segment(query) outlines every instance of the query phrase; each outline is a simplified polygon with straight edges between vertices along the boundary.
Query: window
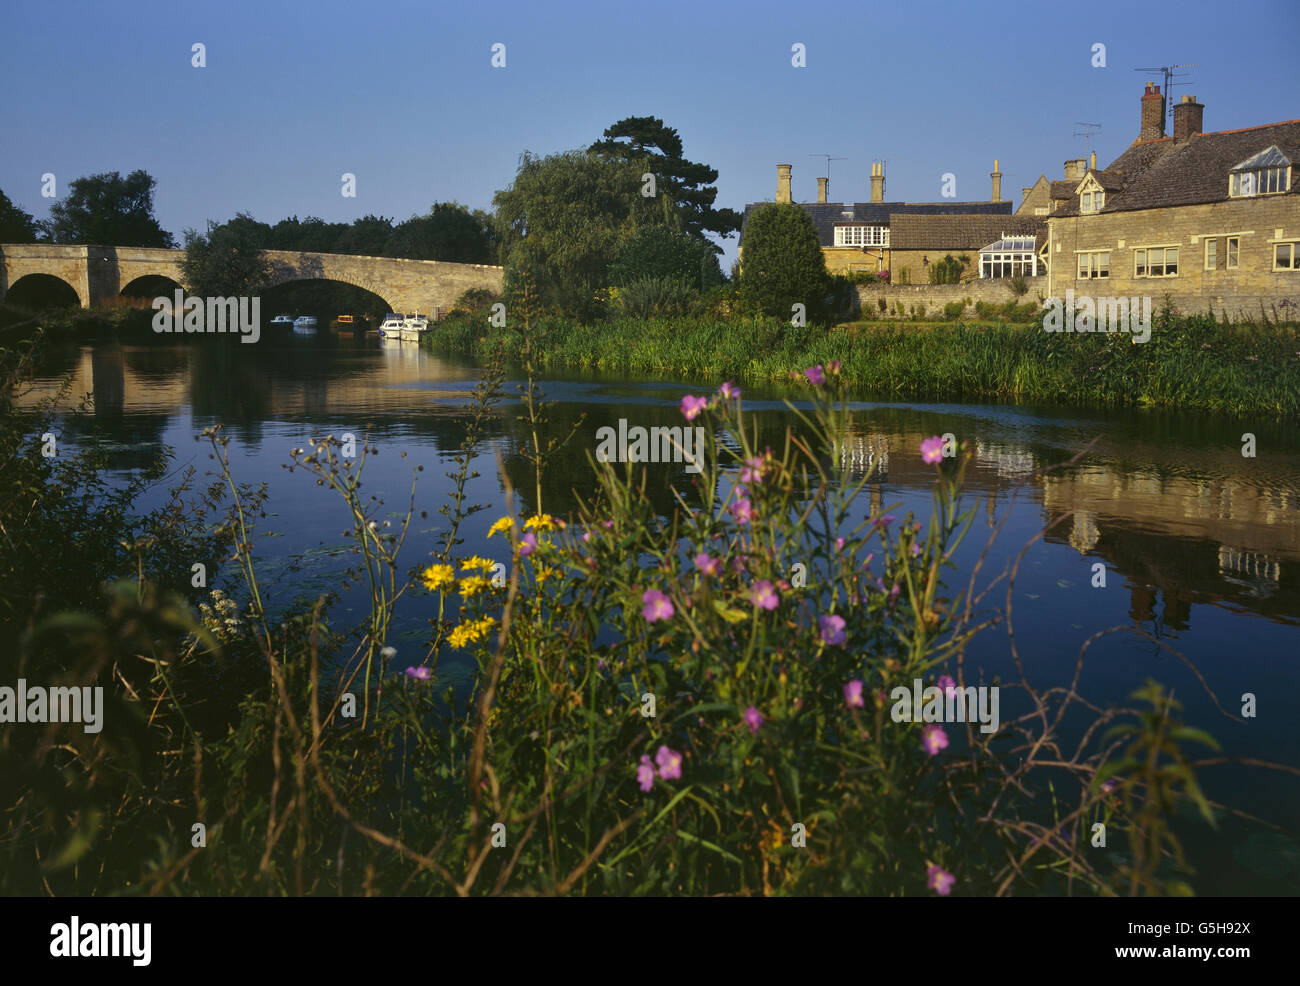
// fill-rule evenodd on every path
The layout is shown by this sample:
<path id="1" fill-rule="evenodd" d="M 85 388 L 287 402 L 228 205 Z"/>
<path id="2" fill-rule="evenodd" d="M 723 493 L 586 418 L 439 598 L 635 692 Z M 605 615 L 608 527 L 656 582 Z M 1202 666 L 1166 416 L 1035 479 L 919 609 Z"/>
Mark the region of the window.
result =
<path id="1" fill-rule="evenodd" d="M 1287 243 L 1277 243 L 1275 247 L 1273 271 L 1300 270 L 1300 242 L 1289 242 Z"/>
<path id="2" fill-rule="evenodd" d="M 1079 253 L 1078 258 L 1078 278 L 1083 279 L 1109 278 L 1110 258 L 1110 251 L 1095 251 L 1097 252 Z"/>
<path id="3" fill-rule="evenodd" d="M 1038 276 L 1038 261 L 1034 250 L 1035 236 L 1009 236 L 1004 235 L 1002 239 L 980 251 L 980 278 L 989 278 L 1024 276 Z"/>
<path id="4" fill-rule="evenodd" d="M 1239 164 L 1229 172 L 1229 197 L 1251 197 L 1261 195 L 1284 193 L 1290 188 L 1292 163 L 1277 145 L 1273 145 Z"/>
<path id="5" fill-rule="evenodd" d="M 1090 191 L 1081 194 L 1081 212 L 1086 213 L 1099 212 L 1104 204 L 1104 191 Z"/>
<path id="6" fill-rule="evenodd" d="M 1204 270 L 1211 271 L 1217 269 L 1218 263 L 1218 238 L 1207 238 L 1205 241 L 1205 247 Z"/>
<path id="7" fill-rule="evenodd" d="M 889 230 L 888 226 L 870 225 L 836 225 L 834 231 L 834 246 L 881 247 L 887 248 L 889 244 Z"/>
<path id="8" fill-rule="evenodd" d="M 1226 269 L 1239 269 L 1239 237 L 1226 237 Z"/>
<path id="9" fill-rule="evenodd" d="M 1178 248 L 1150 248 L 1135 250 L 1135 277 L 1152 277 L 1175 276 L 1178 272 Z"/>

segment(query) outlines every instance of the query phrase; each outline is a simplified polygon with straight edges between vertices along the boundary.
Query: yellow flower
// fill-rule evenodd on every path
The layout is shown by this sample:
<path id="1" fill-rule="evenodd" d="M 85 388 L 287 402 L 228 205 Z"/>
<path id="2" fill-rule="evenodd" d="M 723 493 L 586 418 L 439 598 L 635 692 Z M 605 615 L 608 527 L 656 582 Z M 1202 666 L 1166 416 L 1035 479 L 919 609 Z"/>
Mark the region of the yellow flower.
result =
<path id="1" fill-rule="evenodd" d="M 489 538 L 499 533 L 509 533 L 513 528 L 515 519 L 509 516 L 505 516 L 496 521 L 490 528 L 487 535 Z"/>
<path id="2" fill-rule="evenodd" d="M 426 569 L 421 575 L 421 579 L 426 587 L 432 591 L 437 591 L 450 586 L 454 583 L 454 571 L 452 566 L 444 564 L 435 564 Z"/>
<path id="3" fill-rule="evenodd" d="M 475 575 L 462 579 L 459 585 L 459 592 L 463 597 L 468 598 L 473 596 L 483 589 L 489 588 L 492 584 L 490 579 L 480 575 Z"/>
<path id="4" fill-rule="evenodd" d="M 492 570 L 494 566 L 494 562 L 479 556 L 474 556 L 461 562 L 461 571 L 468 571 L 477 570 L 486 572 Z"/>
<path id="5" fill-rule="evenodd" d="M 548 577 L 560 574 L 558 568 L 539 563 L 536 567 L 535 575 L 538 582 L 542 582 Z"/>
<path id="6" fill-rule="evenodd" d="M 449 634 L 448 641 L 455 648 L 463 648 L 469 643 L 476 643 L 485 638 L 496 622 L 493 617 L 485 617 L 479 620 L 466 622 L 457 627 Z"/>
<path id="7" fill-rule="evenodd" d="M 559 523 L 554 518 L 547 514 L 541 514 L 529 518 L 525 521 L 524 526 L 526 530 L 530 530 L 549 531 L 555 529 Z"/>

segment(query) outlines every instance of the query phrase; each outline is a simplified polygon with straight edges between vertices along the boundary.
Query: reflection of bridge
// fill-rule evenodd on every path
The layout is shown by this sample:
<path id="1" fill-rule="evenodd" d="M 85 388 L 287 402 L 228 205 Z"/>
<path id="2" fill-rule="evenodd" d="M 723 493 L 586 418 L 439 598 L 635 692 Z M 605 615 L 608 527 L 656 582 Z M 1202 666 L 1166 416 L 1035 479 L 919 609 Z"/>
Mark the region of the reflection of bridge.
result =
<path id="1" fill-rule="evenodd" d="M 377 295 L 394 311 L 432 314 L 438 307 L 449 308 L 463 292 L 474 287 L 501 291 L 503 268 L 494 266 L 291 251 L 264 251 L 274 273 L 267 286 L 306 280 L 327 280 L 349 284 Z M 118 297 L 138 279 L 159 276 L 181 285 L 180 264 L 184 250 L 101 246 L 64 246 L 45 244 L 0 245 L 0 301 L 25 277 L 40 275 L 53 276 L 72 288 L 82 306 L 87 307 Z"/>

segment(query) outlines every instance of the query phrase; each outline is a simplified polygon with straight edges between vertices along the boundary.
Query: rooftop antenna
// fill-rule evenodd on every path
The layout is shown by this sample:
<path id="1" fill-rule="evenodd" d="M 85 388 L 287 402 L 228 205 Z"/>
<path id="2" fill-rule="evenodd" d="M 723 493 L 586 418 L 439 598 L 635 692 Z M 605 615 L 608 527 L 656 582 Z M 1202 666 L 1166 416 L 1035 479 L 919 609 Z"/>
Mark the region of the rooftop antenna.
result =
<path id="1" fill-rule="evenodd" d="M 834 160 L 846 160 L 849 158 L 843 157 L 834 157 L 829 154 L 821 154 L 815 153 L 808 156 L 821 157 L 826 158 L 826 175 L 828 186 L 829 188 L 830 174 L 830 162 Z"/>
<path id="2" fill-rule="evenodd" d="M 1187 82 L 1173 82 L 1174 79 L 1190 77 L 1190 73 L 1180 73 L 1173 70 L 1181 68 L 1200 67 L 1198 63 L 1181 63 L 1168 66 L 1138 68 L 1133 70 L 1145 73 L 1151 73 L 1158 72 L 1163 73 L 1163 90 L 1166 100 L 1166 106 L 1167 116 L 1172 119 L 1174 101 L 1172 97 L 1172 87 L 1191 85 Z"/>
<path id="3" fill-rule="evenodd" d="M 1072 132 L 1074 136 L 1081 136 L 1085 138 L 1085 155 L 1087 155 L 1090 149 L 1090 142 L 1094 132 L 1102 129 L 1101 124 L 1075 121 L 1075 125 L 1085 128 L 1084 130 Z"/>

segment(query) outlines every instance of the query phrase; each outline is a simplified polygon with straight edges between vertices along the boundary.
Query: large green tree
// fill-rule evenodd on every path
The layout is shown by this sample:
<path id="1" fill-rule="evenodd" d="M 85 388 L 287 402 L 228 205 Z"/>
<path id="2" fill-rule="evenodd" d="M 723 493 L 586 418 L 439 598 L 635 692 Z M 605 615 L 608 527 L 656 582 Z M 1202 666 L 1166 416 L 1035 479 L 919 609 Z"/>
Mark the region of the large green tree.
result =
<path id="1" fill-rule="evenodd" d="M 507 287 L 515 282 L 510 268 L 524 262 L 545 307 L 583 318 L 596 314 L 599 293 L 609 285 L 609 267 L 625 239 L 640 226 L 651 225 L 661 220 L 657 203 L 640 195 L 640 165 L 577 150 L 541 157 L 524 152 L 512 187 L 498 192 L 494 200 L 507 270 Z"/>
<path id="2" fill-rule="evenodd" d="M 30 243 L 36 241 L 38 226 L 33 217 L 11 201 L 4 192 L 0 189 L 0 243 Z"/>
<path id="3" fill-rule="evenodd" d="M 741 261 L 740 290 L 741 300 L 766 314 L 789 321 L 794 304 L 802 304 L 809 320 L 824 318 L 830 281 L 816 229 L 810 216 L 802 207 L 792 204 L 766 203 L 753 211 L 746 226 Z"/>
<path id="4" fill-rule="evenodd" d="M 269 227 L 246 214 L 242 213 L 223 225 L 209 222 L 207 232 L 202 234 L 192 229 L 185 231 L 185 255 L 180 266 L 187 290 L 193 295 L 208 297 L 219 296 L 248 296 L 256 294 L 271 276 L 272 268 L 262 248 L 268 237 Z"/>
<path id="5" fill-rule="evenodd" d="M 717 255 L 706 242 L 665 226 L 641 226 L 625 240 L 610 272 L 610 284 L 622 287 L 635 281 L 647 279 L 669 279 L 685 281 L 696 290 L 712 288 L 724 282 Z"/>
<path id="6" fill-rule="evenodd" d="M 742 217 L 737 211 L 727 208 L 717 209 L 713 207 L 719 190 L 714 186 L 719 172 L 705 164 L 689 161 L 683 155 L 683 144 L 677 130 L 666 125 L 662 119 L 651 117 L 630 117 L 619 121 L 604 131 L 604 139 L 592 144 L 588 151 L 609 158 L 636 163 L 642 170 L 655 176 L 656 192 L 664 203 L 667 224 L 678 224 L 683 231 L 702 240 L 709 232 L 725 238 L 741 229 Z M 716 252 L 722 252 L 715 244 L 711 244 Z"/>
<path id="7" fill-rule="evenodd" d="M 496 230 L 492 218 L 480 210 L 471 210 L 456 202 L 435 203 L 428 215 L 413 217 L 395 227 L 384 248 L 384 255 L 408 259 L 431 260 L 480 264 L 498 263 Z"/>
<path id="8" fill-rule="evenodd" d="M 171 234 L 161 228 L 153 214 L 153 191 L 157 182 L 146 171 L 136 169 L 124 178 L 117 172 L 98 174 L 77 179 L 71 182 L 68 195 L 51 207 L 48 227 L 50 242 L 64 244 L 88 244 L 145 247 L 172 247 L 176 244 Z"/>

